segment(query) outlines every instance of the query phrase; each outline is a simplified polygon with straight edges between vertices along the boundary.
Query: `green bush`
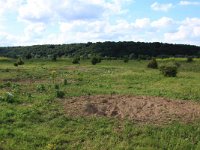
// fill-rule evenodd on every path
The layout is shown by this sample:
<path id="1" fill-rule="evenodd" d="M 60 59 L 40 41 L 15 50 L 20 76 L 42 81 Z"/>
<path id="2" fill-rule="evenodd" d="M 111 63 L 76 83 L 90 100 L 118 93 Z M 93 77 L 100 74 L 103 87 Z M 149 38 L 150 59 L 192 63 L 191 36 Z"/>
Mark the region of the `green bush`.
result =
<path id="1" fill-rule="evenodd" d="M 75 57 L 72 61 L 73 64 L 80 64 L 80 57 Z"/>
<path id="2" fill-rule="evenodd" d="M 149 62 L 147 66 L 148 68 L 157 69 L 158 68 L 158 64 L 155 58 L 153 59 Z"/>
<path id="3" fill-rule="evenodd" d="M 57 90 L 56 93 L 56 97 L 59 98 L 64 98 L 65 94 L 63 91 Z"/>
<path id="4" fill-rule="evenodd" d="M 18 65 L 24 65 L 24 62 L 20 57 L 17 62 Z"/>
<path id="5" fill-rule="evenodd" d="M 42 84 L 38 85 L 37 86 L 37 90 L 38 92 L 42 92 L 46 91 L 46 89 L 44 85 Z"/>
<path id="6" fill-rule="evenodd" d="M 51 60 L 53 61 L 57 61 L 57 55 L 55 54 L 53 55 Z"/>
<path id="7" fill-rule="evenodd" d="M 188 63 L 193 62 L 193 58 L 192 57 L 188 57 L 187 60 Z"/>
<path id="8" fill-rule="evenodd" d="M 16 68 L 18 65 L 18 63 L 15 62 L 14 65 Z"/>
<path id="9" fill-rule="evenodd" d="M 55 89 L 59 90 L 59 86 L 60 85 L 56 84 L 54 85 Z"/>
<path id="10" fill-rule="evenodd" d="M 174 62 L 174 65 L 177 66 L 178 69 L 181 65 L 180 63 L 176 62 Z"/>
<path id="11" fill-rule="evenodd" d="M 99 57 L 94 56 L 91 61 L 92 64 L 95 65 L 96 65 L 96 64 L 101 62 L 101 58 Z"/>
<path id="12" fill-rule="evenodd" d="M 129 58 L 127 57 L 126 57 L 123 59 L 124 63 L 128 63 L 129 62 Z"/>
<path id="13" fill-rule="evenodd" d="M 167 77 L 176 77 L 177 73 L 177 66 L 173 65 L 164 65 L 160 67 L 160 70 L 163 75 Z"/>
<path id="14" fill-rule="evenodd" d="M 67 85 L 68 81 L 67 83 L 67 79 L 64 79 L 63 84 L 66 85 Z"/>
<path id="15" fill-rule="evenodd" d="M 16 100 L 13 94 L 9 92 L 6 92 L 2 100 L 8 103 L 12 103 L 16 102 Z"/>

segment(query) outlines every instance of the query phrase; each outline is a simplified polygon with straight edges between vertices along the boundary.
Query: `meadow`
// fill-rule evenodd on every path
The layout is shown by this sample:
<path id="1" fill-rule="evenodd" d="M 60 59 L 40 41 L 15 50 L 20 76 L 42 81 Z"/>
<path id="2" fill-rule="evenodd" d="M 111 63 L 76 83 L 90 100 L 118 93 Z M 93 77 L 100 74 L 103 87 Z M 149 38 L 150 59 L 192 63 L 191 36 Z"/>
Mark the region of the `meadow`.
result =
<path id="1" fill-rule="evenodd" d="M 61 58 L 54 62 L 47 59 L 38 59 L 24 60 L 25 64 L 17 67 L 13 65 L 16 60 L 5 58 L 0 58 L 0 150 L 19 150 L 26 149 L 30 150 L 41 149 L 52 150 L 56 149 L 60 150 L 65 149 L 99 149 L 103 150 L 108 149 L 125 149 L 148 150 L 164 149 L 185 150 L 191 149 L 200 150 L 200 120 L 189 123 L 173 122 L 165 125 L 143 124 L 139 124 L 133 120 L 118 120 L 117 118 L 95 117 L 71 117 L 66 115 L 64 109 L 63 102 L 72 97 L 92 95 L 124 95 L 147 96 L 155 96 L 168 98 L 174 100 L 179 100 L 192 101 L 200 103 L 200 59 L 195 59 L 190 63 L 186 62 L 186 58 L 178 58 L 158 59 L 158 64 L 161 65 L 170 62 L 178 62 L 180 66 L 177 77 L 164 77 L 158 69 L 151 69 L 147 68 L 148 61 L 144 60 L 130 60 L 127 64 L 120 60 L 104 60 L 100 63 L 96 65 L 92 65 L 90 60 L 81 60 L 79 64 L 72 64 L 72 59 L 68 58 Z M 65 93 L 60 97 L 58 92 Z"/>

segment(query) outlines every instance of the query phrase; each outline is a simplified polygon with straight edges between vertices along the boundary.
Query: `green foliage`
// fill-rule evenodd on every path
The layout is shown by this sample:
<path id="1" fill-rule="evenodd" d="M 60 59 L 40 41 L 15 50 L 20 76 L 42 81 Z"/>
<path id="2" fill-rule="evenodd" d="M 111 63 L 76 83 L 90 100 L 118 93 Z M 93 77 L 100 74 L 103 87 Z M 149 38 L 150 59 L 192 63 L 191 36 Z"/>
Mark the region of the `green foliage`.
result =
<path id="1" fill-rule="evenodd" d="M 68 84 L 67 79 L 64 79 L 63 84 L 66 85 Z"/>
<path id="2" fill-rule="evenodd" d="M 137 42 L 112 42 L 109 41 L 105 42 L 100 42 L 88 44 L 88 43 L 71 44 L 47 45 L 40 45 L 16 47 L 0 47 L 0 55 L 15 58 L 16 56 L 23 55 L 23 57 L 27 57 L 30 58 L 30 56 L 34 58 L 43 58 L 48 56 L 49 55 L 56 55 L 59 57 L 64 56 L 89 55 L 100 55 L 103 57 L 121 58 L 125 56 L 131 56 L 130 59 L 134 59 L 134 57 L 139 58 L 141 60 L 145 59 L 146 60 L 151 58 L 152 57 L 164 56 L 165 57 L 173 56 L 175 55 L 179 57 L 180 56 L 184 57 L 187 56 L 199 56 L 200 52 L 200 47 L 198 46 L 186 45 L 182 44 L 170 44 L 154 42 L 153 43 Z M 53 58 L 54 62 L 57 59 L 54 59 L 55 57 Z M 132 54 L 136 55 L 134 56 Z"/>
<path id="3" fill-rule="evenodd" d="M 153 58 L 148 64 L 147 66 L 148 68 L 157 69 L 158 68 L 158 64 L 155 58 Z"/>
<path id="4" fill-rule="evenodd" d="M 65 94 L 64 92 L 60 90 L 56 90 L 56 97 L 59 98 L 64 98 Z"/>
<path id="5" fill-rule="evenodd" d="M 96 63 L 101 63 L 101 57 L 94 56 L 91 60 L 91 63 L 94 65 L 98 64 Z"/>
<path id="6" fill-rule="evenodd" d="M 13 84 L 9 81 L 5 83 L 4 82 L 3 87 L 11 87 L 12 85 Z"/>
<path id="7" fill-rule="evenodd" d="M 57 61 L 57 55 L 55 54 L 53 54 L 52 59 L 52 61 L 55 61 L 53 62 Z"/>
<path id="8" fill-rule="evenodd" d="M 181 67 L 181 64 L 178 62 L 174 62 L 174 64 L 177 68 Z"/>
<path id="9" fill-rule="evenodd" d="M 103 64 L 91 68 L 90 61 L 84 60 L 81 66 L 74 69 L 71 58 L 64 58 L 55 63 L 47 59 L 27 60 L 26 68 L 15 68 L 12 61 L 0 62 L 0 119 L 0 149 L 14 149 L 18 150 L 25 149 L 31 150 L 40 149 L 134 149 L 182 149 L 200 149 L 200 122 L 196 121 L 185 124 L 181 123 L 172 123 L 165 125 L 149 125 L 144 124 L 140 125 L 133 121 L 121 120 L 119 121 L 115 118 L 95 117 L 91 118 L 77 117 L 70 117 L 65 115 L 64 105 L 60 100 L 56 100 L 56 91 L 53 85 L 62 82 L 59 89 L 66 92 L 63 101 L 75 96 L 100 95 L 116 94 L 125 95 L 156 96 L 165 97 L 173 99 L 181 99 L 190 100 L 198 102 L 200 98 L 200 80 L 199 76 L 200 70 L 200 59 L 195 59 L 194 63 L 186 63 L 186 58 L 174 59 L 157 59 L 160 65 L 176 61 L 182 66 L 179 68 L 180 76 L 177 78 L 162 78 L 156 69 L 146 69 L 147 61 L 137 61 L 133 60 L 124 66 L 122 60 L 114 60 L 117 58 L 110 58 L 113 60 L 105 60 Z M 14 102 L 9 103 L 4 101 L 4 93 L 9 90 L 14 96 Z M 42 83 L 48 90 L 39 93 L 35 91 L 38 83 Z M 51 83 L 49 80 L 52 75 L 52 70 L 56 70 L 54 75 L 55 83 Z M 69 83 L 68 86 L 62 86 L 65 76 Z M 55 46 L 55 51 L 63 47 Z M 4 72 L 5 68 L 9 68 L 10 72 Z M 50 88 L 46 87 L 51 84 Z M 41 66 L 47 69 L 42 69 Z"/>
<path id="10" fill-rule="evenodd" d="M 60 88 L 58 84 L 55 84 L 54 87 L 56 90 L 60 90 L 58 89 Z"/>
<path id="11" fill-rule="evenodd" d="M 80 57 L 75 57 L 74 59 L 73 57 L 72 63 L 75 64 L 79 64 L 80 62 Z"/>
<path id="12" fill-rule="evenodd" d="M 25 56 L 26 59 L 31 59 L 32 57 L 31 53 L 27 53 Z"/>
<path id="13" fill-rule="evenodd" d="M 22 58 L 19 58 L 17 62 L 18 65 L 24 65 L 24 60 L 23 62 Z"/>
<path id="14" fill-rule="evenodd" d="M 129 59 L 137 59 L 137 56 L 133 53 L 132 52 L 129 56 Z"/>
<path id="15" fill-rule="evenodd" d="M 46 88 L 44 84 L 40 84 L 38 85 L 37 86 L 37 91 L 40 92 L 41 92 L 41 93 L 46 91 Z"/>
<path id="16" fill-rule="evenodd" d="M 9 103 L 13 103 L 17 101 L 13 94 L 9 92 L 6 92 L 3 97 L 0 97 L 0 101 L 3 101 Z"/>
<path id="17" fill-rule="evenodd" d="M 193 58 L 192 57 L 188 57 L 187 60 L 188 63 L 193 62 Z"/>
<path id="18" fill-rule="evenodd" d="M 127 57 L 126 57 L 123 59 L 124 63 L 128 63 L 129 62 L 129 58 Z"/>
<path id="19" fill-rule="evenodd" d="M 15 62 L 14 65 L 16 68 L 18 65 L 18 63 Z"/>
<path id="20" fill-rule="evenodd" d="M 173 65 L 162 65 L 161 67 L 160 65 L 160 70 L 163 75 L 167 77 L 176 77 L 177 73 L 177 66 Z"/>

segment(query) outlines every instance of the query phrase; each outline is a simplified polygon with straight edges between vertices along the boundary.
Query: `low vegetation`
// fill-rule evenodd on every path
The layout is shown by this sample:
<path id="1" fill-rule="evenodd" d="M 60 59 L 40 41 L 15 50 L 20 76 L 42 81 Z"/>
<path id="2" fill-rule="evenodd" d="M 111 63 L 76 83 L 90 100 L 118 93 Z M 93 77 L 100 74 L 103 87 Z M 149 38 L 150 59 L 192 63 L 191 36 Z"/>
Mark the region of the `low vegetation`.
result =
<path id="1" fill-rule="evenodd" d="M 172 65 L 169 64 L 165 65 L 160 66 L 160 70 L 163 75 L 167 77 L 176 77 L 178 69 L 176 65 Z"/>
<path id="2" fill-rule="evenodd" d="M 158 66 L 166 66 L 170 63 L 174 66 L 175 63 L 179 64 L 178 73 L 175 78 L 169 78 L 164 76 L 156 69 L 147 69 L 148 60 L 134 60 L 130 59 L 128 63 L 109 57 L 109 60 L 104 60 L 97 65 L 91 65 L 91 56 L 87 59 L 81 60 L 80 65 L 72 64 L 72 58 L 57 58 L 56 62 L 49 59 L 31 59 L 25 60 L 25 65 L 18 67 L 13 66 L 17 59 L 0 58 L 0 141 L 0 149 L 10 150 L 17 150 L 26 149 L 30 150 L 43 149 L 134 149 L 146 149 L 150 150 L 163 149 L 200 149 L 200 120 L 187 123 L 182 123 L 177 121 L 173 121 L 164 125 L 148 124 L 138 124 L 136 120 L 124 119 L 120 120 L 102 115 L 99 117 L 75 117 L 68 115 L 65 111 L 70 111 L 70 109 L 65 110 L 63 103 L 68 102 L 74 97 L 84 96 L 88 101 L 88 97 L 92 97 L 98 95 L 109 95 L 112 97 L 119 95 L 141 96 L 160 97 L 175 100 L 179 99 L 189 101 L 199 104 L 200 96 L 200 80 L 199 76 L 200 72 L 200 59 L 194 58 L 192 63 L 187 63 L 187 58 L 168 58 L 156 59 Z M 89 100 L 83 107 L 88 113 L 95 112 L 96 108 Z M 168 67 L 167 72 L 174 76 L 174 70 Z M 68 107 L 76 103 L 79 104 L 78 101 L 72 101 Z M 101 103 L 107 103 L 106 99 L 102 99 Z M 49 47 L 50 50 L 58 47 Z M 114 107 L 112 107 L 115 115 Z M 152 109 L 155 106 L 151 105 Z"/>
<path id="3" fill-rule="evenodd" d="M 149 68 L 156 69 L 158 68 L 158 66 L 157 62 L 155 58 L 154 58 L 148 63 L 147 67 Z"/>

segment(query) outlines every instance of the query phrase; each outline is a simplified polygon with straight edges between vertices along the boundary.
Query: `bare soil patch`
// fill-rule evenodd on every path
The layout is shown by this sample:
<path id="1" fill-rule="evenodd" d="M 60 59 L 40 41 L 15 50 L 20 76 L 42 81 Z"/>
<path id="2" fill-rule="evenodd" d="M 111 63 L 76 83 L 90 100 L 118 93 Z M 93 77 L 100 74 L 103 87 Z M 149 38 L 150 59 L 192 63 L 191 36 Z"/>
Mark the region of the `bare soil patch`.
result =
<path id="1" fill-rule="evenodd" d="M 95 96 L 88 96 L 74 97 L 64 101 L 64 105 L 65 111 L 68 116 L 90 116 L 88 117 L 96 116 L 100 116 L 113 117 L 121 119 L 128 119 L 140 123 L 160 124 L 164 124 L 169 123 L 173 121 L 178 121 L 188 123 L 198 119 L 200 119 L 200 103 L 193 102 L 189 101 L 177 100 L 171 100 L 164 98 L 158 97 L 142 96 L 108 95 L 99 95 Z"/>

